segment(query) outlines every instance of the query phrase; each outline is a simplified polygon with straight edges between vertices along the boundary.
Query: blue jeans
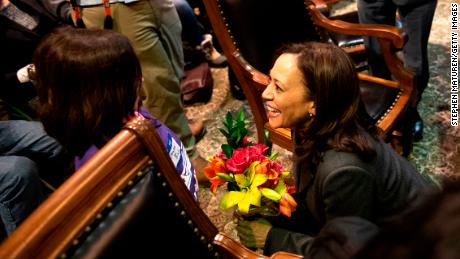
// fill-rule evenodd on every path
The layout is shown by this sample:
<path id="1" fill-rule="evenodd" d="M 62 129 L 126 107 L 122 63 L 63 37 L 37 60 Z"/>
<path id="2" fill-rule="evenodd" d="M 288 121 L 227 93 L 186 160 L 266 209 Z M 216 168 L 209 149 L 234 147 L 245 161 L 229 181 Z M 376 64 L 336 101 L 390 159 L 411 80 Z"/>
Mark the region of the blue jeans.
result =
<path id="1" fill-rule="evenodd" d="M 64 151 L 63 147 L 53 138 L 47 135 L 41 123 L 36 121 L 9 120 L 11 121 L 0 121 L 0 154 L 4 156 L 12 155 L 29 157 L 29 158 L 38 162 L 46 162 L 50 160 L 55 161 L 62 158 Z"/>
<path id="2" fill-rule="evenodd" d="M 182 40 L 187 41 L 190 45 L 194 47 L 199 46 L 204 39 L 203 33 L 204 29 L 202 25 L 200 24 L 189 3 L 185 0 L 173 0 L 175 6 L 181 22 L 182 26 Z"/>
<path id="3" fill-rule="evenodd" d="M 43 192 L 41 186 L 40 179 L 38 175 L 38 165 L 34 162 L 26 157 L 16 156 L 0 156 L 0 216 L 5 228 L 7 235 L 11 234 L 16 228 L 40 203 L 44 198 Z"/>
<path id="4" fill-rule="evenodd" d="M 18 225 L 23 220 L 37 207 L 44 197 L 39 176 L 44 175 L 56 176 L 56 178 L 65 177 L 70 169 L 70 162 L 73 158 L 66 153 L 60 144 L 53 138 L 46 134 L 41 123 L 34 121 L 28 121 L 13 120 L 9 121 L 0 121 L 0 216 L 9 235 Z"/>

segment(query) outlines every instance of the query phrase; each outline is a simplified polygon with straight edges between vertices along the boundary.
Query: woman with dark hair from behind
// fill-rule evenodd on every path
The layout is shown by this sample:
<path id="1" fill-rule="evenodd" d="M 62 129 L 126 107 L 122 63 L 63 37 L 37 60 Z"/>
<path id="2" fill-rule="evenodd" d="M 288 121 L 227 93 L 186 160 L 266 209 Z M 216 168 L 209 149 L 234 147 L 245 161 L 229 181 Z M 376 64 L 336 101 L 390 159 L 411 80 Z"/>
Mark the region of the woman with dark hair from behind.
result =
<path id="1" fill-rule="evenodd" d="M 460 179 L 446 180 L 442 183 L 443 188 L 442 192 L 436 192 L 429 195 L 424 199 L 423 203 L 403 215 L 384 227 L 380 233 L 368 243 L 363 250 L 359 252 L 355 259 L 403 258 L 408 259 L 451 259 L 460 258 Z"/>
<path id="2" fill-rule="evenodd" d="M 191 164 L 181 141 L 171 130 L 157 120 L 145 109 L 141 107 L 139 93 L 142 82 L 142 73 L 138 59 L 128 39 L 121 34 L 110 30 L 79 29 L 64 27 L 56 30 L 49 34 L 39 45 L 34 55 L 34 61 L 36 72 L 36 84 L 40 103 L 39 114 L 47 133 L 54 137 L 72 154 L 76 156 L 75 163 L 77 169 L 89 159 L 106 143 L 119 132 L 124 124 L 130 119 L 136 116 L 143 116 L 151 120 L 162 140 L 177 170 L 181 175 L 189 189 L 195 197 L 198 188 L 194 170 Z"/>
<path id="3" fill-rule="evenodd" d="M 343 50 L 331 44 L 310 42 L 290 45 L 281 50 L 270 72 L 271 81 L 262 95 L 265 105 L 270 126 L 274 128 L 292 128 L 294 147 L 294 174 L 296 178 L 296 200 L 298 204 L 297 210 L 289 220 L 280 217 L 270 223 L 261 220 L 251 221 L 239 220 L 237 229 L 242 243 L 250 247 L 263 248 L 266 255 L 279 251 L 285 251 L 302 254 L 309 258 L 338 258 L 324 251 L 330 248 L 314 246 L 320 238 L 329 232 L 339 231 L 342 235 L 339 244 L 331 250 L 340 250 L 344 258 L 353 255 L 368 239 L 372 237 L 384 222 L 398 215 L 413 205 L 421 192 L 432 187 L 428 181 L 417 172 L 413 166 L 379 138 L 379 130 L 370 120 L 360 99 L 359 81 L 352 60 Z"/>

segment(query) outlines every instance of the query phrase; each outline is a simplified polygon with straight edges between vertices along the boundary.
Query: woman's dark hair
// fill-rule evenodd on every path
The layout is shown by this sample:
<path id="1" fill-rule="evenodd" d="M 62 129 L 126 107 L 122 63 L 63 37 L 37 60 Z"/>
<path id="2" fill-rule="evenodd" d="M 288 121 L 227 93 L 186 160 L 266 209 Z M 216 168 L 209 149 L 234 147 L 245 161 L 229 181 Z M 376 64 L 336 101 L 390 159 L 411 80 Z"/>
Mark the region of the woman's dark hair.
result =
<path id="1" fill-rule="evenodd" d="M 429 193 L 423 196 L 423 199 L 414 207 L 385 225 L 380 233 L 368 243 L 368 244 L 354 259 L 382 259 L 386 258 L 429 259 L 441 259 L 460 258 L 460 178 L 446 178 L 441 180 L 442 191 Z"/>
<path id="2" fill-rule="evenodd" d="M 369 159 L 374 156 L 375 152 L 368 142 L 364 134 L 364 128 L 373 134 L 377 131 L 366 112 L 360 97 L 359 83 L 354 64 L 349 55 L 335 45 L 315 42 L 307 42 L 287 45 L 278 51 L 279 55 L 287 53 L 298 55 L 298 67 L 303 75 L 309 98 L 315 102 L 316 115 L 304 125 L 295 129 L 302 140 L 297 146 L 295 152 L 297 158 L 302 160 L 319 161 L 321 153 L 329 149 L 340 151 L 347 151 L 356 153 L 364 159 Z"/>
<path id="3" fill-rule="evenodd" d="M 100 147 L 119 132 L 124 122 L 130 115 L 134 115 L 134 109 L 138 91 L 142 83 L 142 75 L 140 65 L 136 55 L 128 39 L 119 33 L 109 30 L 101 30 L 79 29 L 68 27 L 62 27 L 53 31 L 41 41 L 34 54 L 33 60 L 36 70 L 36 83 L 40 104 L 39 113 L 41 119 L 48 134 L 54 137 L 70 152 L 75 155 L 82 155 L 93 144 Z"/>

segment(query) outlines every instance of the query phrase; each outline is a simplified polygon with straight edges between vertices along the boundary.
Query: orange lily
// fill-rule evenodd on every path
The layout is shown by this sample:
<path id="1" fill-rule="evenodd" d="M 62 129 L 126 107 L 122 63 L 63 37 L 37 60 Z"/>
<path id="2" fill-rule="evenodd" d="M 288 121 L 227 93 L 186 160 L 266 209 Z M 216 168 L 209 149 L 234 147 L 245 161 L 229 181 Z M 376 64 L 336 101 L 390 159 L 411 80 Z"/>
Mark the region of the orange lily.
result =
<path id="1" fill-rule="evenodd" d="M 210 160 L 210 164 L 204 168 L 204 173 L 211 183 L 211 187 L 210 188 L 213 193 L 215 193 L 217 189 L 218 186 L 223 185 L 227 182 L 221 178 L 218 174 L 225 174 L 227 173 L 224 160 L 216 156 L 215 156 Z"/>

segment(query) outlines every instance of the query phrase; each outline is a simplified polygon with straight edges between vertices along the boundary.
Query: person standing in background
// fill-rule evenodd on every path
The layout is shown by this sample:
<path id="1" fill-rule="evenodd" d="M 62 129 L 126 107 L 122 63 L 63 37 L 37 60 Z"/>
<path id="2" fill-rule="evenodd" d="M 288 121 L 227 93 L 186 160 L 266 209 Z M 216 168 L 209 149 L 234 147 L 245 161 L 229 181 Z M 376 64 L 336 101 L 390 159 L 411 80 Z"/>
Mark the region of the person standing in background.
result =
<path id="1" fill-rule="evenodd" d="M 421 139 L 423 135 L 423 122 L 417 110 L 417 106 L 420 101 L 423 91 L 427 87 L 429 79 L 429 67 L 427 46 L 437 2 L 437 0 L 358 0 L 358 11 L 360 23 L 365 24 L 378 24 L 395 25 L 397 11 L 401 19 L 403 29 L 409 38 L 403 48 L 404 65 L 409 69 L 415 73 L 416 88 L 412 105 L 409 109 L 409 114 L 412 124 L 413 140 L 417 141 Z M 368 53 L 370 69 L 372 74 L 379 77 L 390 78 L 390 74 L 380 51 L 379 45 L 377 40 L 373 38 L 368 38 L 365 42 Z"/>
<path id="2" fill-rule="evenodd" d="M 200 180 L 207 182 L 206 177 L 202 174 L 204 166 L 208 163 L 198 153 L 195 146 L 196 142 L 195 136 L 201 132 L 203 124 L 199 122 L 189 124 L 184 112 L 181 101 L 180 82 L 184 75 L 184 60 L 181 36 L 181 23 L 172 0 L 79 0 L 78 6 L 74 3 L 74 19 L 79 27 L 84 26 L 88 28 L 110 28 L 127 36 L 131 42 L 140 61 L 144 80 L 141 96 L 147 109 L 158 119 L 165 124 L 180 137 L 195 168 Z"/>
<path id="3" fill-rule="evenodd" d="M 184 45 L 184 49 L 185 51 L 186 46 L 195 50 L 196 51 L 188 51 L 190 52 L 194 52 L 198 51 L 203 53 L 210 66 L 215 67 L 225 67 L 227 63 L 226 57 L 217 51 L 214 47 L 212 39 L 212 35 L 204 33 L 204 27 L 198 20 L 187 0 L 173 0 L 180 19 L 182 26 L 182 38 Z M 187 66 L 188 60 L 187 53 L 189 52 L 184 51 L 185 61 Z"/>

